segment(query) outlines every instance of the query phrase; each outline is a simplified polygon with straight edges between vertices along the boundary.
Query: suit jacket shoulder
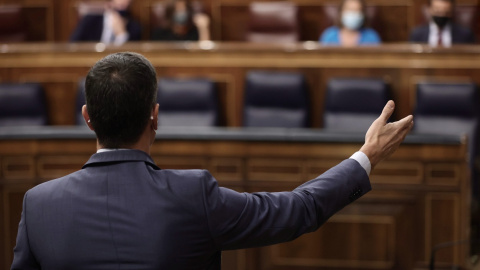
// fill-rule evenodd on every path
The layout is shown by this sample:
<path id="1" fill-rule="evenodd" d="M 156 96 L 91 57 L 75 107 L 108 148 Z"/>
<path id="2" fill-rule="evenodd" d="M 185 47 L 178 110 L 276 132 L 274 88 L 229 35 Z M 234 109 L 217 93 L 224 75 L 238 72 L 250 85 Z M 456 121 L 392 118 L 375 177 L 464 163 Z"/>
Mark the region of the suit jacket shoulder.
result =
<path id="1" fill-rule="evenodd" d="M 424 24 L 413 29 L 410 34 L 410 39 L 409 37 L 410 42 L 421 43 L 428 43 L 429 33 L 429 26 L 428 24 Z"/>
<path id="2" fill-rule="evenodd" d="M 70 39 L 70 41 L 100 41 L 102 35 L 103 29 L 103 25 L 104 15 L 85 15 L 79 22 Z"/>
<path id="3" fill-rule="evenodd" d="M 475 43 L 475 36 L 471 29 L 462 26 L 457 24 L 452 24 L 452 43 L 457 44 L 468 44 Z"/>
<path id="4" fill-rule="evenodd" d="M 141 31 L 142 33 L 141 25 L 136 21 L 132 19 L 130 19 L 127 24 L 127 30 L 129 34 L 129 41 L 137 41 L 141 40 Z"/>

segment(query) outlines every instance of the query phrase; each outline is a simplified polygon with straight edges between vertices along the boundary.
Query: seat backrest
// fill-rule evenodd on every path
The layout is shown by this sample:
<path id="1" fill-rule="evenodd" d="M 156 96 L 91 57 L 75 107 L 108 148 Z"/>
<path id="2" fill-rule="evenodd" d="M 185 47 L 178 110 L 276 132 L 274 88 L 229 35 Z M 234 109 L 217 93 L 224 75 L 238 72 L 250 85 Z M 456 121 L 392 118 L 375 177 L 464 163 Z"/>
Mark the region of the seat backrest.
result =
<path id="1" fill-rule="evenodd" d="M 428 82 L 422 82 L 417 84 L 416 95 L 415 124 L 414 131 L 422 133 L 427 133 L 456 135 L 465 134 L 473 136 L 478 124 L 478 115 L 477 111 L 478 97 L 475 83 L 450 83 Z"/>
<path id="2" fill-rule="evenodd" d="M 48 117 L 46 108 L 45 95 L 43 89 L 40 84 L 32 83 L 10 84 L 2 83 L 4 84 L 0 84 L 0 126 L 39 126 L 46 125 Z"/>
<path id="3" fill-rule="evenodd" d="M 85 121 L 82 114 L 82 106 L 86 104 L 85 91 L 85 78 L 83 78 L 79 80 L 78 85 L 76 98 L 75 109 L 75 119 L 76 125 L 80 126 L 85 125 Z"/>
<path id="4" fill-rule="evenodd" d="M 325 104 L 324 123 L 324 128 L 327 130 L 343 132 L 366 132 L 372 123 L 380 114 L 389 98 L 389 92 L 388 87 L 383 79 L 369 78 L 354 79 L 352 78 L 332 78 L 328 84 Z"/>
<path id="5" fill-rule="evenodd" d="M 249 127 L 271 127 L 300 128 L 307 127 L 308 121 L 308 97 L 305 77 L 300 73 L 261 71 L 252 71 L 247 74 L 246 79 L 244 115 L 244 126 Z"/>
<path id="6" fill-rule="evenodd" d="M 27 33 L 25 25 L 24 17 L 23 12 L 21 6 L 17 5 L 0 5 L 0 42 L 21 42 L 27 40 Z"/>
<path id="7" fill-rule="evenodd" d="M 158 81 L 159 124 L 159 126 L 198 126 L 209 127 L 218 125 L 218 101 L 215 83 L 208 79 L 183 79 L 163 78 Z"/>
<path id="8" fill-rule="evenodd" d="M 105 1 L 80 1 L 76 7 L 77 9 L 77 14 L 79 19 L 87 15 L 101 15 L 104 13 L 105 9 Z"/>
<path id="9" fill-rule="evenodd" d="M 249 11 L 250 15 L 249 20 L 249 28 L 247 32 L 246 40 L 252 42 L 296 42 L 299 40 L 298 19 L 298 7 L 292 2 L 252 2 L 249 7 Z"/>
<path id="10" fill-rule="evenodd" d="M 478 154 L 479 145 L 478 134 L 479 125 L 478 108 L 479 101 L 476 84 L 472 83 L 421 82 L 417 84 L 416 93 L 416 106 L 414 114 L 414 131 L 418 133 L 454 135 L 468 135 L 468 147 L 472 184 L 472 194 L 477 200 L 480 196 L 478 178 L 478 172 L 474 165 L 475 159 Z"/>

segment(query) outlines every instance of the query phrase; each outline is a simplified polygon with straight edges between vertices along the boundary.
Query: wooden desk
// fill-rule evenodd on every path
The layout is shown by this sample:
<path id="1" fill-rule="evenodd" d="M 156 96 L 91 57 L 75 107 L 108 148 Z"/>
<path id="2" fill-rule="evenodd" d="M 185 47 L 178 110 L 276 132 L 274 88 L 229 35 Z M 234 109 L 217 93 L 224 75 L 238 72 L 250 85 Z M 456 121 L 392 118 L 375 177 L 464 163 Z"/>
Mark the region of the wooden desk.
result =
<path id="1" fill-rule="evenodd" d="M 224 269 L 411 269 L 428 261 L 432 246 L 444 242 L 461 240 L 469 238 L 470 180 L 468 174 L 466 158 L 466 145 L 457 137 L 432 136 L 415 134 L 408 137 L 406 143 L 387 161 L 375 168 L 371 177 L 373 191 L 335 215 L 316 232 L 305 235 L 292 242 L 263 248 L 225 252 L 223 258 Z M 280 191 L 289 190 L 327 170 L 359 149 L 363 141 L 363 134 L 341 134 L 327 133 L 320 130 L 256 129 L 161 129 L 157 135 L 157 140 L 152 149 L 152 157 L 161 168 L 204 168 L 210 170 L 222 185 L 240 191 Z M 94 133 L 84 128 L 51 127 L 35 129 L 0 129 L 0 202 L 1 227 L 0 266 L 7 269 L 11 262 L 14 243 L 25 191 L 37 184 L 66 174 L 79 169 L 95 151 Z M 437 255 L 437 262 L 467 266 L 468 246 L 457 246 L 441 250 Z"/>
<path id="2" fill-rule="evenodd" d="M 480 85 L 480 46 L 462 46 L 449 49 L 433 49 L 427 46 L 403 44 L 356 48 L 351 49 L 322 47 L 315 42 L 279 45 L 235 43 L 178 43 L 168 44 L 148 43 L 133 43 L 120 47 L 106 47 L 102 44 L 89 43 L 85 44 L 52 44 L 48 43 L 0 45 L 0 82 L 40 82 L 46 91 L 50 123 L 54 125 L 71 125 L 75 123 L 75 100 L 78 81 L 85 76 L 92 65 L 107 54 L 120 51 L 135 51 L 143 54 L 155 65 L 159 77 L 208 77 L 218 84 L 222 126 L 234 127 L 242 126 L 244 83 L 246 72 L 260 69 L 301 72 L 305 74 L 308 84 L 310 100 L 310 127 L 322 127 L 322 122 L 327 82 L 334 77 L 370 77 L 383 78 L 389 83 L 393 97 L 397 103 L 396 117 L 399 118 L 412 113 L 415 103 L 415 84 L 422 80 L 430 80 L 474 82 Z"/>

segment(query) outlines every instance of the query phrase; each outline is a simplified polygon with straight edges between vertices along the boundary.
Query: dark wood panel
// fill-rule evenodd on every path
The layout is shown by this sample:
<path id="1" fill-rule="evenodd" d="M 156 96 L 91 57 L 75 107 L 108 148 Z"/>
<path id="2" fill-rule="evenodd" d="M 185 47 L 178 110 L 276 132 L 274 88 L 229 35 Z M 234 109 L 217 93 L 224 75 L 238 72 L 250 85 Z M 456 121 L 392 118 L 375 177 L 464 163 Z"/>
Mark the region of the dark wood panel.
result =
<path id="1" fill-rule="evenodd" d="M 427 261 L 432 246 L 442 242 L 468 238 L 468 210 L 469 179 L 466 172 L 466 145 L 425 145 L 404 145 L 372 175 L 373 191 L 331 218 L 318 232 L 305 235 L 292 242 L 269 247 L 228 252 L 223 256 L 223 266 L 232 269 L 343 269 L 412 269 L 415 265 Z M 163 168 L 183 169 L 198 168 L 210 169 L 221 185 L 240 191 L 282 191 L 289 190 L 329 168 L 348 156 L 359 148 L 359 144 L 301 143 L 289 142 L 195 141 L 163 140 L 154 144 L 151 152 L 157 164 Z M 3 198 L 2 216 L 3 224 L 2 236 L 6 239 L 2 248 L 4 261 L 0 263 L 8 268 L 21 211 L 23 194 L 30 187 L 42 182 L 79 169 L 95 150 L 95 140 L 33 140 L 0 140 L 0 191 Z M 468 248 L 454 248 L 440 251 L 437 262 L 464 264 L 468 254 Z M 445 164 L 441 173 L 430 173 L 441 177 L 429 179 L 427 171 L 434 172 L 439 164 Z M 445 173 L 452 181 L 445 185 Z"/>

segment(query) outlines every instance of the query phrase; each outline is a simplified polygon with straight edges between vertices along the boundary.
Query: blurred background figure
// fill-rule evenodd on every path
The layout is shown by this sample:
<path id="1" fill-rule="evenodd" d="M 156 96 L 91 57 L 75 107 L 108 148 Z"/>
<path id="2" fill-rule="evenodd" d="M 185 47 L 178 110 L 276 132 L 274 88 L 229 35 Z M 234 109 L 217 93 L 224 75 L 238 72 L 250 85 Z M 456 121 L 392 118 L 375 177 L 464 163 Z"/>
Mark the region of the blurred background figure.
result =
<path id="1" fill-rule="evenodd" d="M 128 9 L 132 1 L 133 0 L 109 0 L 106 4 L 104 14 L 88 14 L 82 18 L 71 36 L 71 41 L 100 41 L 106 44 L 110 44 L 121 45 L 128 41 L 136 41 L 141 39 L 141 27 L 139 23 L 135 21 L 130 17 L 130 13 Z"/>
<path id="2" fill-rule="evenodd" d="M 210 40 L 210 29 L 209 31 L 210 20 L 208 16 L 203 13 L 198 12 L 194 12 L 194 9 L 190 0 L 171 0 L 167 5 L 165 13 L 165 22 L 163 27 L 160 27 L 154 30 L 152 34 L 152 39 L 162 41 L 199 41 Z"/>
<path id="3" fill-rule="evenodd" d="M 429 0 L 428 12 L 430 17 L 430 22 L 414 29 L 410 36 L 410 41 L 418 43 L 427 43 L 431 46 L 436 47 L 438 46 L 449 47 L 453 44 L 471 43 L 475 43 L 475 37 L 472 31 L 469 29 L 459 25 L 453 22 L 454 0 Z"/>
<path id="4" fill-rule="evenodd" d="M 319 41 L 324 45 L 338 45 L 347 47 L 351 47 L 359 45 L 369 45 L 381 43 L 381 40 L 377 32 L 371 28 L 367 28 L 366 7 L 364 0 L 343 0 L 340 5 L 336 26 L 328 27 L 322 34 Z"/>

